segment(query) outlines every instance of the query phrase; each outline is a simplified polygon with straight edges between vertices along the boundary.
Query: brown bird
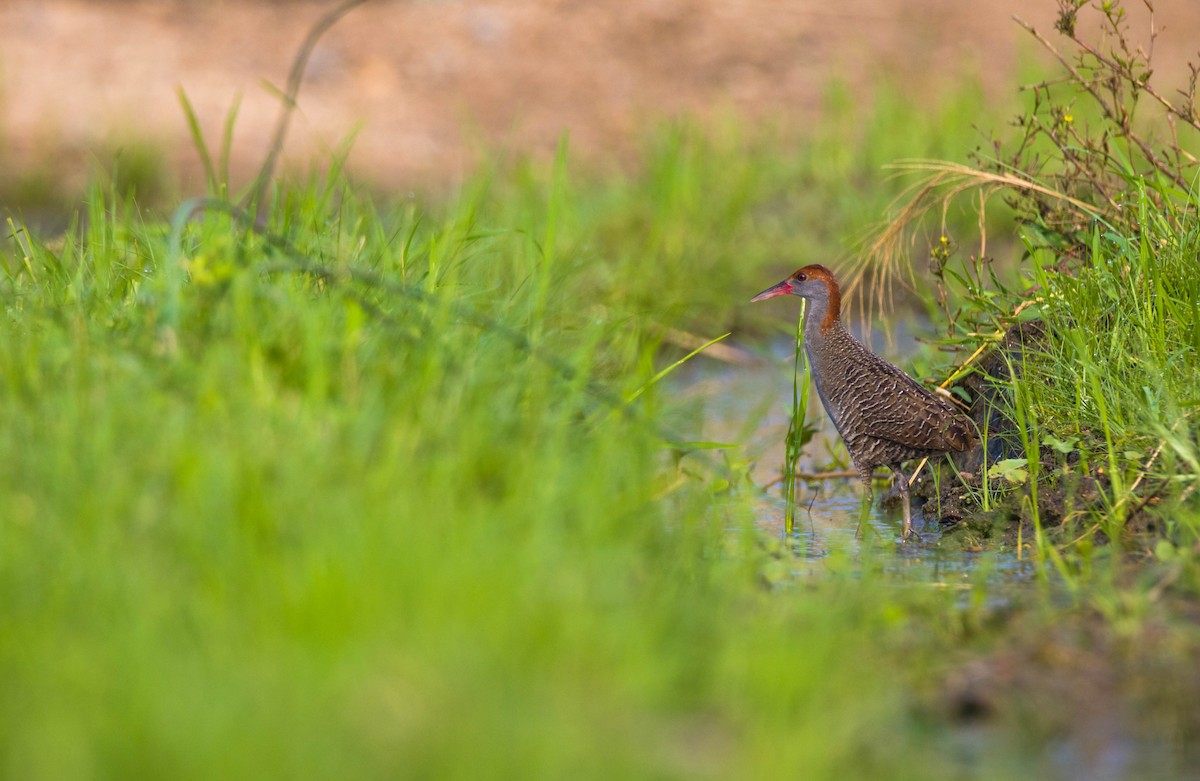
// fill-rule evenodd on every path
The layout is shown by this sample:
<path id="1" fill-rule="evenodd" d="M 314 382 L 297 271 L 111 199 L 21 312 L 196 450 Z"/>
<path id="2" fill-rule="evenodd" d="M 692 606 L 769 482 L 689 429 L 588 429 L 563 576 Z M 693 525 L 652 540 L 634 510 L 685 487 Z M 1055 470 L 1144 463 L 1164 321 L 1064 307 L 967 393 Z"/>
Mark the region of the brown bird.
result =
<path id="1" fill-rule="evenodd" d="M 896 477 L 903 500 L 904 520 L 903 539 L 911 534 L 911 515 L 908 479 L 901 469 L 901 463 L 911 459 L 964 451 L 975 442 L 975 426 L 946 400 L 937 396 L 896 367 L 871 352 L 850 335 L 840 320 L 841 291 L 831 271 L 820 265 L 809 265 L 752 298 L 752 303 L 787 294 L 803 297 L 809 306 L 804 327 L 804 342 L 815 384 L 824 407 L 844 441 L 851 458 L 867 489 L 866 503 L 872 499 L 871 476 L 875 466 L 888 466 Z"/>

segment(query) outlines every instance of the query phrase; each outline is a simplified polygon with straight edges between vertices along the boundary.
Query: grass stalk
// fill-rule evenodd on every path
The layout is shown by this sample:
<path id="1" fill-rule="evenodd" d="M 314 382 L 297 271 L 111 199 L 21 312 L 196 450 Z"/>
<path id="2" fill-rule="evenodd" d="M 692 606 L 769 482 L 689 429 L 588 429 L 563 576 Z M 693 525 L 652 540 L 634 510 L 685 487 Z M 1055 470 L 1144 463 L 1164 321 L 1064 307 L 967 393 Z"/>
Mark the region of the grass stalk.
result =
<path id="1" fill-rule="evenodd" d="M 785 440 L 784 486 L 785 512 L 785 536 L 790 538 L 794 530 L 797 501 L 797 465 L 805 445 L 811 440 L 812 432 L 807 423 L 807 411 L 811 384 L 810 369 L 804 343 L 804 321 L 808 302 L 802 299 L 795 333 L 792 396 L 788 431 Z"/>

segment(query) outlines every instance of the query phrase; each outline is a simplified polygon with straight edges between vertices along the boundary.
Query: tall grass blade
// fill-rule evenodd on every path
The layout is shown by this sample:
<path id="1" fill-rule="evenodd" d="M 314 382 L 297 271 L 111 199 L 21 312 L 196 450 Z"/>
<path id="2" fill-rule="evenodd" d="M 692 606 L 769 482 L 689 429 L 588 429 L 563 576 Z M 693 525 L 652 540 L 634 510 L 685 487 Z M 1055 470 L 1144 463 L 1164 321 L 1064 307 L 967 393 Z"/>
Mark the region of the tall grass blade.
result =
<path id="1" fill-rule="evenodd" d="M 654 375 L 651 379 L 627 397 L 627 403 L 631 403 L 656 384 L 676 369 L 711 346 L 720 342 L 732 334 L 728 332 L 722 335 L 710 340 Z"/>
<path id="2" fill-rule="evenodd" d="M 179 86 L 177 93 L 189 130 L 193 143 L 200 158 L 204 170 L 207 188 L 212 196 L 220 195 L 216 170 L 195 111 L 184 89 Z"/>
<path id="3" fill-rule="evenodd" d="M 811 440 L 812 432 L 807 425 L 806 417 L 810 388 L 810 369 L 804 343 L 804 324 L 807 302 L 802 299 L 794 340 L 794 357 L 791 412 L 788 431 L 785 442 L 784 485 L 785 511 L 785 535 L 790 538 L 794 531 L 796 508 L 797 465 L 805 445 Z"/>
<path id="4" fill-rule="evenodd" d="M 231 178 L 230 162 L 232 151 L 233 135 L 237 117 L 240 109 L 241 93 L 236 94 L 228 112 L 224 123 L 220 153 L 219 169 L 221 178 L 219 183 L 222 188 L 217 195 L 228 198 L 230 196 Z"/>

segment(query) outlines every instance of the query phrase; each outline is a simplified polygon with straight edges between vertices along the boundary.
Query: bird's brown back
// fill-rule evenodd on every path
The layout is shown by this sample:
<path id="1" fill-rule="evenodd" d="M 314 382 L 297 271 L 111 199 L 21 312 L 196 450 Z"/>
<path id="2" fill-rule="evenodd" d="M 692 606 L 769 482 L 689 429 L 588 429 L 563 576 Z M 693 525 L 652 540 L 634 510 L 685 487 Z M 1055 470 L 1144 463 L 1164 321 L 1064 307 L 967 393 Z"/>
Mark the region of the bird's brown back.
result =
<path id="1" fill-rule="evenodd" d="M 839 322 L 806 343 L 818 392 L 856 464 L 860 466 L 891 464 L 914 458 L 967 450 L 976 440 L 974 426 L 948 402 L 922 386 L 902 371 L 869 351 L 849 334 Z"/>

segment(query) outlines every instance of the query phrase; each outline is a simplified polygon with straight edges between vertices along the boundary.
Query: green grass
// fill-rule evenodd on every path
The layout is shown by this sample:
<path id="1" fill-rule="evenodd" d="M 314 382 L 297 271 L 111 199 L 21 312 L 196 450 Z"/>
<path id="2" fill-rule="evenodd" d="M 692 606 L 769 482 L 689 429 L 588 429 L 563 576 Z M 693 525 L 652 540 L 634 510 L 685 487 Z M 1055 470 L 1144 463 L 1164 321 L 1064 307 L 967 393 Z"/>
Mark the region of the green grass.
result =
<path id="1" fill-rule="evenodd" d="M 484 238 L 458 218 L 420 228 L 405 253 L 364 205 L 345 201 L 323 212 L 319 190 L 290 193 L 293 210 L 276 217 L 332 267 L 362 267 L 412 289 L 414 295 L 265 268 L 286 265 L 216 215 L 188 228 L 183 259 L 190 278 L 171 312 L 166 231 L 95 199 L 89 229 L 54 252 L 31 242 L 29 262 L 10 254 L 3 349 L 3 543 L 0 547 L 4 774 L 24 778 L 151 775 L 494 777 L 660 777 L 697 772 L 779 774 L 817 767 L 832 775 L 885 762 L 866 739 L 901 718 L 900 696 L 830 701 L 839 689 L 887 692 L 884 671 L 863 676 L 890 613 L 855 585 L 830 584 L 826 601 L 776 599 L 758 585 L 757 559 L 726 526 L 745 512 L 712 495 L 701 480 L 661 497 L 662 445 L 644 419 L 619 414 L 588 388 L 596 380 L 620 396 L 645 382 L 651 344 L 558 294 L 554 265 L 531 249 L 527 233 L 508 231 Z M 570 377 L 500 334 L 514 330 L 573 369 Z M 840 750 L 827 752 L 828 735 L 793 741 L 795 728 L 832 719 Z M 337 242 L 337 227 L 349 225 L 368 242 Z M 492 328 L 466 321 L 464 311 L 498 320 Z M 524 258 L 524 274 L 507 276 L 505 266 Z"/>
<path id="2" fill-rule="evenodd" d="M 1054 338 L 1031 358 L 1026 370 L 1057 381 L 1032 380 L 1025 383 L 1026 397 L 1021 406 L 1033 426 L 1051 431 L 1056 440 L 1076 444 L 1083 457 L 1082 468 L 1099 467 L 1105 499 L 1101 515 L 1087 514 L 1070 528 L 1076 533 L 1094 523 L 1111 539 L 1121 541 L 1128 521 L 1136 521 L 1137 530 L 1149 526 L 1174 545 L 1190 550 L 1200 539 L 1200 517 L 1194 495 L 1200 476 L 1197 443 L 1200 432 L 1200 275 L 1200 226 L 1195 219 L 1195 197 L 1173 224 L 1157 213 L 1144 195 L 1137 206 L 1143 231 L 1134 237 L 1097 225 L 1089 264 L 1077 275 L 1062 275 L 1046 269 L 1056 261 L 1044 252 L 1034 252 L 1033 272 L 1045 291 L 1041 312 Z M 1147 498 L 1155 503 L 1147 513 Z"/>
<path id="3" fill-rule="evenodd" d="M 334 179 L 280 187 L 269 230 L 290 246 L 250 233 L 218 210 L 173 227 L 114 194 L 93 190 L 79 225 L 51 242 L 12 223 L 0 280 L 0 459 L 0 776 L 27 779 L 119 777 L 694 778 L 961 778 L 965 764 L 988 778 L 1025 777 L 1042 766 L 1040 722 L 1009 713 L 970 761 L 946 750 L 955 733 L 940 703 L 941 681 L 969 652 L 990 653 L 1007 608 L 991 606 L 982 573 L 965 600 L 924 568 L 885 568 L 886 550 L 827 559 L 822 577 L 789 578 L 790 552 L 754 527 L 754 491 L 728 491 L 721 459 L 691 457 L 681 470 L 665 441 L 697 427 L 652 378 L 678 356 L 661 342 L 663 325 L 714 337 L 741 318 L 749 294 L 863 229 L 892 186 L 873 188 L 867 156 L 895 126 L 926 132 L 899 102 L 884 103 L 843 155 L 830 155 L 831 137 L 780 148 L 777 136 L 673 127 L 651 142 L 641 174 L 602 177 L 572 174 L 565 151 L 551 171 L 525 166 L 482 174 L 453 203 L 425 208 L 380 205 Z M 1034 625 L 1060 621 L 1050 608 L 1023 619 Z M 926 137 L 918 154 L 952 153 Z"/>

